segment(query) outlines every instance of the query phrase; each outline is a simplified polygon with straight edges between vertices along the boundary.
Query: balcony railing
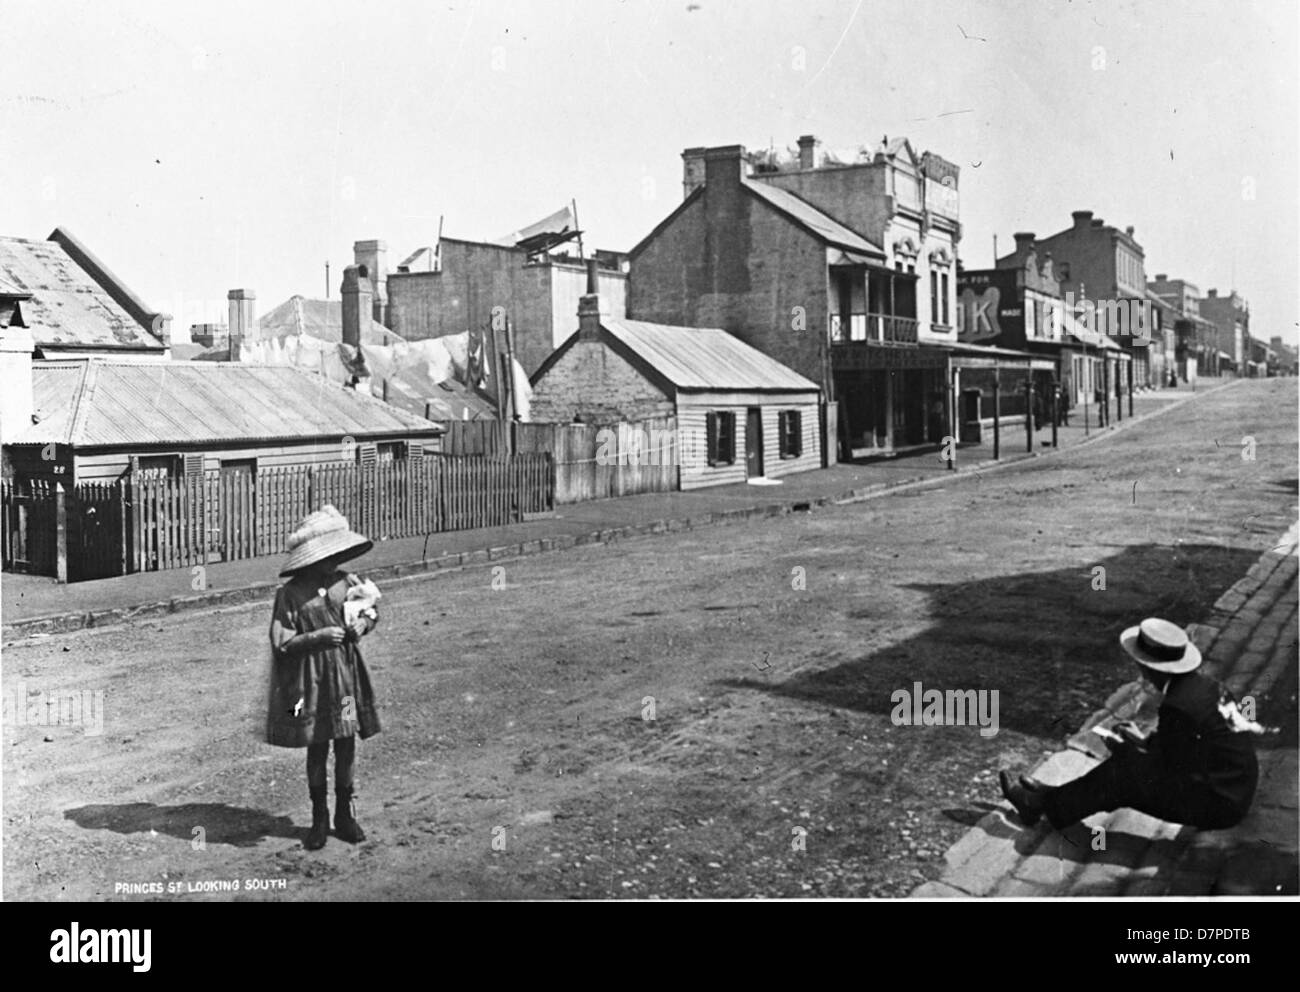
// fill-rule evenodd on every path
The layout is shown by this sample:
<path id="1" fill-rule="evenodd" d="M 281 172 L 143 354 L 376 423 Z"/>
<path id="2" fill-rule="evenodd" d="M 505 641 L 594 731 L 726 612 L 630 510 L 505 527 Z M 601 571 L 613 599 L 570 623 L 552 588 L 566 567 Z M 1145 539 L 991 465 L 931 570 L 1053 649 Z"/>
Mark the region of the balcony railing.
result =
<path id="1" fill-rule="evenodd" d="M 918 321 L 912 318 L 875 313 L 851 313 L 847 314 L 832 314 L 830 318 L 831 339 L 834 343 L 857 342 L 861 341 L 892 345 L 915 344 L 918 339 L 917 331 Z"/>

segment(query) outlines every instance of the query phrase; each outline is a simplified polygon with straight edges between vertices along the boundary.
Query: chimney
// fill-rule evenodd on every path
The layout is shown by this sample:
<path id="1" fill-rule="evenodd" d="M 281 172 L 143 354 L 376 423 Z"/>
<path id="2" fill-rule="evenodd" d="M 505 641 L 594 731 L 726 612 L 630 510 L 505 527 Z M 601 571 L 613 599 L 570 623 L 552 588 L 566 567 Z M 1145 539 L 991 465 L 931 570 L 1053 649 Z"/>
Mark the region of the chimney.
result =
<path id="1" fill-rule="evenodd" d="M 1217 298 L 1217 289 L 1209 289 L 1207 292 L 1207 298 Z"/>
<path id="2" fill-rule="evenodd" d="M 686 149 L 682 152 L 683 166 L 683 197 L 689 196 L 692 191 L 700 186 L 704 185 L 705 174 L 704 163 L 705 147 L 694 147 Z"/>
<path id="3" fill-rule="evenodd" d="M 386 242 L 379 240 L 363 240 L 354 243 L 354 261 L 357 266 L 364 266 L 369 274 L 372 296 L 372 319 L 387 326 L 387 318 L 388 302 L 386 284 L 387 279 L 386 258 Z"/>
<path id="4" fill-rule="evenodd" d="M 799 160 L 799 168 L 803 170 L 815 168 L 815 152 L 817 141 L 814 135 L 803 135 L 798 138 Z"/>
<path id="5" fill-rule="evenodd" d="M 1126 233 L 1130 238 L 1134 236 L 1135 228 L 1133 225 L 1129 225 L 1126 229 Z"/>
<path id="6" fill-rule="evenodd" d="M 7 444 L 23 430 L 31 426 L 34 409 L 32 374 L 32 356 L 35 345 L 30 331 L 21 321 L 8 326 L 0 326 L 0 442 Z"/>
<path id="7" fill-rule="evenodd" d="M 373 317 L 373 293 L 369 270 L 365 264 L 354 264 L 345 268 L 341 288 L 342 312 L 342 337 L 343 343 L 359 348 L 363 338 L 363 329 L 368 328 L 369 322 Z"/>
<path id="8" fill-rule="evenodd" d="M 1017 232 L 1013 235 L 1016 247 L 1015 252 L 1017 258 L 1022 260 L 1030 252 L 1034 250 L 1036 240 L 1034 232 Z"/>
<path id="9" fill-rule="evenodd" d="M 1163 283 L 1167 281 L 1167 274 L 1157 274 L 1155 277 L 1155 281 L 1158 282 Z"/>
<path id="10" fill-rule="evenodd" d="M 1091 221 L 1091 228 L 1102 228 L 1104 225 L 1104 221 L 1100 218 L 1096 218 Z"/>
<path id="11" fill-rule="evenodd" d="M 706 185 L 712 185 L 716 187 L 736 187 L 745 175 L 745 148 L 739 144 L 709 148 L 704 152 L 705 178 Z"/>
<path id="12" fill-rule="evenodd" d="M 240 361 L 240 346 L 246 340 L 251 343 L 256 340 L 255 307 L 256 293 L 250 289 L 230 289 L 228 293 L 228 360 L 233 361 Z"/>
<path id="13" fill-rule="evenodd" d="M 599 340 L 600 322 L 600 298 L 597 291 L 597 263 L 594 258 L 587 261 L 587 293 L 580 298 L 577 314 L 579 319 L 579 341 L 595 342 Z"/>
<path id="14" fill-rule="evenodd" d="M 1079 210 L 1072 213 L 1075 229 L 1079 229 L 1088 227 L 1093 216 L 1092 211 L 1084 210 Z"/>

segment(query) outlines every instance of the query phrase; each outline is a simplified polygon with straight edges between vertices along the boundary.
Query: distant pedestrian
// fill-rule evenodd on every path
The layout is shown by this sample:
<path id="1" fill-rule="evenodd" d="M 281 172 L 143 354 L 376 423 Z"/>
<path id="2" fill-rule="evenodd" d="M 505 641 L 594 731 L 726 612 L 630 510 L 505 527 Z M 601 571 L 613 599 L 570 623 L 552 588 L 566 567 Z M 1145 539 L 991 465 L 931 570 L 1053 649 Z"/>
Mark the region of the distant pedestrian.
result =
<path id="1" fill-rule="evenodd" d="M 307 516 L 288 540 L 289 556 L 280 574 L 290 579 L 276 593 L 270 635 L 273 656 L 268 705 L 267 742 L 277 746 L 307 749 L 307 774 L 313 822 L 303 846 L 312 851 L 323 847 L 328 837 L 329 817 L 326 788 L 326 768 L 331 739 L 334 743 L 336 808 L 334 822 L 336 835 L 353 844 L 366 839 L 353 809 L 355 737 L 367 738 L 381 731 L 372 683 L 358 647 L 359 639 L 373 629 L 379 618 L 374 603 L 379 594 L 372 584 L 339 569 L 340 565 L 369 551 L 374 543 L 349 529 L 347 520 L 331 505 Z"/>
<path id="2" fill-rule="evenodd" d="M 1032 413 L 1035 430 L 1041 430 L 1045 419 L 1044 402 L 1041 390 L 1038 388 L 1033 388 L 1031 392 L 1032 408 Z"/>
<path id="3" fill-rule="evenodd" d="M 1058 831 L 1097 812 L 1126 807 L 1172 823 L 1190 825 L 1203 829 L 1223 829 L 1239 823 L 1248 812 L 1257 787 L 1258 769 L 1251 733 L 1262 733 L 1264 729 L 1243 716 L 1230 692 L 1214 680 L 1195 671 L 1201 663 L 1200 652 L 1178 625 L 1152 617 L 1124 631 L 1119 643 L 1136 663 L 1144 681 L 1161 697 L 1156 731 L 1144 738 L 1133 723 L 1117 724 L 1118 739 L 1109 745 L 1112 755 L 1086 774 L 1058 787 L 1048 787 L 1023 777 L 1014 784 L 1005 770 L 999 774 L 1003 794 L 1026 826 L 1033 826 L 1044 813 Z"/>

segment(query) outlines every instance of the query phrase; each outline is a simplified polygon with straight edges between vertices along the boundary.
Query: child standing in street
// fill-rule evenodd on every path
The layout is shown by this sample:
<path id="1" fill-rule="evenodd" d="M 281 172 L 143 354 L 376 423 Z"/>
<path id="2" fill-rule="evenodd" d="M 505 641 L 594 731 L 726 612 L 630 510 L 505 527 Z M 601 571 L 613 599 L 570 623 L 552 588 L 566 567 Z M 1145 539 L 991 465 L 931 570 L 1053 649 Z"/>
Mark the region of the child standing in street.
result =
<path id="1" fill-rule="evenodd" d="M 357 642 L 378 623 L 373 601 L 379 595 L 372 585 L 338 567 L 370 550 L 374 543 L 349 529 L 347 520 L 331 505 L 307 516 L 288 540 L 289 556 L 280 574 L 289 579 L 276 593 L 270 635 L 273 656 L 266 739 L 272 745 L 307 749 L 307 775 L 313 822 L 303 847 L 317 851 L 327 842 L 329 822 L 326 764 L 331 740 L 334 744 L 336 807 L 334 825 L 338 838 L 356 844 L 366 838 L 355 818 L 353 809 L 355 738 L 367 739 L 381 730 L 372 684 Z M 363 609 L 344 609 L 347 602 L 359 598 L 350 590 L 365 591 Z"/>

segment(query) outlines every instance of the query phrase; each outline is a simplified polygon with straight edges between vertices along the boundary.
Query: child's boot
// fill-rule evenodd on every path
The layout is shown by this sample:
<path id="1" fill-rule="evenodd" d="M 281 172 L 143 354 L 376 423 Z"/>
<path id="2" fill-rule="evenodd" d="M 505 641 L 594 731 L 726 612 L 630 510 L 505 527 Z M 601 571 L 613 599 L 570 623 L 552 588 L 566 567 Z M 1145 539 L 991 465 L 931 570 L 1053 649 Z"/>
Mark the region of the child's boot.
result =
<path id="1" fill-rule="evenodd" d="M 312 825 L 304 842 L 304 848 L 308 850 L 318 850 L 324 847 L 328 839 L 329 819 L 329 813 L 325 789 L 318 790 L 312 789 L 311 794 L 313 810 Z"/>
<path id="2" fill-rule="evenodd" d="M 351 787 L 336 789 L 336 808 L 334 821 L 335 831 L 339 838 L 349 843 L 359 843 L 365 840 L 365 833 L 354 818 L 353 805 L 353 791 Z"/>

